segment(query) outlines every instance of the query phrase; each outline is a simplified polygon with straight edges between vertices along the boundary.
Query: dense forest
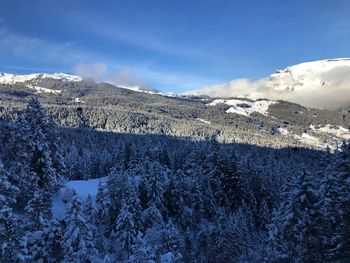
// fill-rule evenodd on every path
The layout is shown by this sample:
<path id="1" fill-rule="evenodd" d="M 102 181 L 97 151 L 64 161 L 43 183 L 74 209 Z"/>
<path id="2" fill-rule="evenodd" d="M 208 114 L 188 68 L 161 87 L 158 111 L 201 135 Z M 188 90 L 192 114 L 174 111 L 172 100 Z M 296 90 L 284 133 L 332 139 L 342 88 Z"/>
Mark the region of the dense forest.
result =
<path id="1" fill-rule="evenodd" d="M 52 117 L 48 115 L 38 100 L 34 98 L 15 118 L 1 120 L 0 149 L 0 262 L 201 262 L 350 262 L 350 145 L 345 142 L 333 153 L 303 148 L 287 147 L 278 149 L 234 142 L 226 143 L 218 140 L 216 133 L 210 134 L 203 140 L 165 135 L 120 133 L 94 130 L 84 126 L 73 128 L 58 126 Z M 96 196 L 90 196 L 85 200 L 80 200 L 75 190 L 65 196 L 66 209 L 64 218 L 54 217 L 53 204 L 66 182 L 74 180 L 88 180 L 101 178 Z"/>

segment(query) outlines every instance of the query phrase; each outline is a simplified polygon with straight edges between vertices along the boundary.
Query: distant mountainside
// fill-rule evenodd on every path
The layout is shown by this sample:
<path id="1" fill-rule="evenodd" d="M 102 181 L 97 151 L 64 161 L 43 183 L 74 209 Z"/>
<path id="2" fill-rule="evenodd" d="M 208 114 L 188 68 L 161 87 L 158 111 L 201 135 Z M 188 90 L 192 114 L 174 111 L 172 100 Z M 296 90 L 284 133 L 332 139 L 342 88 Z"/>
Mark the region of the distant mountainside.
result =
<path id="1" fill-rule="evenodd" d="M 4 120 L 10 120 L 16 117 L 17 111 L 23 109 L 29 98 L 35 95 L 39 97 L 47 110 L 60 125 L 68 127 L 80 127 L 91 128 L 106 131 L 161 134 L 199 139 L 209 138 L 214 132 L 219 139 L 228 142 L 236 142 L 276 147 L 294 146 L 299 147 L 322 148 L 335 148 L 345 139 L 350 139 L 348 128 L 350 124 L 350 113 L 346 112 L 313 109 L 304 107 L 297 104 L 284 101 L 266 100 L 255 100 L 236 98 L 215 98 L 196 96 L 167 96 L 155 91 L 136 89 L 127 89 L 104 83 L 95 83 L 91 81 L 83 80 L 79 77 L 61 73 L 51 74 L 41 74 L 19 75 L 0 73 L 0 117 Z M 282 83 L 282 79 L 286 79 L 287 71 L 275 72 L 273 77 Z M 289 69 L 291 76 L 297 75 L 298 69 Z M 282 89 L 286 86 L 274 86 L 275 89 Z"/>

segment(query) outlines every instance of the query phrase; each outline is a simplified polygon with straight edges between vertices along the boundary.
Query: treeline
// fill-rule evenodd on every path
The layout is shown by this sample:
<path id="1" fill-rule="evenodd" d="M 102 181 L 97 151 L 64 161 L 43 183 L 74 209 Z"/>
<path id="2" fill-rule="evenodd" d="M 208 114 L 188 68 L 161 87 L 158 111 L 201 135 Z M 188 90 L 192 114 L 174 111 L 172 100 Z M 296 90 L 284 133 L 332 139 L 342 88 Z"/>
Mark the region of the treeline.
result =
<path id="1" fill-rule="evenodd" d="M 38 101 L 33 99 L 15 122 L 3 124 L 1 139 L 2 146 L 0 172 L 0 226 L 1 262 L 94 262 L 98 260 L 106 262 L 347 262 L 350 258 L 349 252 L 350 240 L 350 146 L 346 144 L 334 154 L 299 148 L 274 149 L 234 143 L 219 143 L 214 136 L 202 141 L 167 136 L 120 134 L 94 131 L 86 128 L 74 129 L 60 129 L 46 114 Z M 97 196 L 89 196 L 87 200 L 80 200 L 75 192 L 68 196 L 68 207 L 63 219 L 54 218 L 52 211 L 53 198 L 68 179 L 87 179 L 108 176 L 99 183 Z"/>

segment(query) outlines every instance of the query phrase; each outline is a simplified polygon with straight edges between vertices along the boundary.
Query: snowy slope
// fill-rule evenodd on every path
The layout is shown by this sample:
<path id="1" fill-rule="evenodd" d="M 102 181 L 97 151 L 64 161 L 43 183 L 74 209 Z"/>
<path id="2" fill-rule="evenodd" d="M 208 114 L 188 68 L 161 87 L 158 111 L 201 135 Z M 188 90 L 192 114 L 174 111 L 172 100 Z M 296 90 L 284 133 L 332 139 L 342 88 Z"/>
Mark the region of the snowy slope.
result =
<path id="1" fill-rule="evenodd" d="M 25 75 L 21 75 L 6 73 L 0 73 L 0 84 L 8 84 L 23 83 L 23 82 L 35 80 L 40 79 L 54 79 L 58 80 L 74 82 L 83 80 L 79 76 L 64 74 L 66 73 L 52 73 L 54 74 L 38 73 Z"/>
<path id="2" fill-rule="evenodd" d="M 268 109 L 270 105 L 277 103 L 276 101 L 262 100 L 256 101 L 252 101 L 237 99 L 230 99 L 226 100 L 222 99 L 217 99 L 208 104 L 210 106 L 214 106 L 220 103 L 226 104 L 230 106 L 232 106 L 225 112 L 230 113 L 235 113 L 240 115 L 249 116 L 254 112 L 256 112 L 266 116 L 268 115 Z"/>

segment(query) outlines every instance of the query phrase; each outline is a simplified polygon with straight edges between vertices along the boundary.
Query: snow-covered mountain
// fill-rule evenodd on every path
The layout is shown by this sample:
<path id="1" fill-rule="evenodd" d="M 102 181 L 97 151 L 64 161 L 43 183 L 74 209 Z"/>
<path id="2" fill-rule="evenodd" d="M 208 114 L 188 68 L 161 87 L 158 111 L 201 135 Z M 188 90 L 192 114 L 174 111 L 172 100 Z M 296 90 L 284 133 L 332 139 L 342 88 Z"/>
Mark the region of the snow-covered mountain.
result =
<path id="1" fill-rule="evenodd" d="M 288 67 L 283 70 L 278 70 L 270 76 L 266 82 L 266 86 L 279 91 L 307 91 L 307 89 L 320 88 L 324 86 L 339 84 L 344 81 L 344 77 L 347 77 L 348 82 L 346 83 L 350 84 L 350 78 L 346 76 L 350 73 L 350 58 L 342 58 L 338 59 L 332 59 L 310 62 L 303 63 Z"/>
<path id="2" fill-rule="evenodd" d="M 29 81 L 44 79 L 52 79 L 66 81 L 72 82 L 81 81 L 82 79 L 81 77 L 73 75 L 71 75 L 63 73 L 55 73 L 51 74 L 43 73 L 37 73 L 25 75 L 14 74 L 8 73 L 0 73 L 0 84 L 8 84 L 23 83 Z"/>
<path id="3" fill-rule="evenodd" d="M 226 83 L 201 88 L 196 90 L 188 91 L 187 94 L 200 95 L 207 95 L 220 98 L 237 97 L 243 97 L 253 99 L 266 98 L 272 100 L 284 100 L 294 102 L 308 107 L 333 109 L 350 105 L 350 58 L 340 58 L 336 59 L 330 59 L 303 63 L 288 67 L 283 70 L 276 70 L 276 72 L 264 78 L 256 80 L 242 79 L 236 79 Z"/>

